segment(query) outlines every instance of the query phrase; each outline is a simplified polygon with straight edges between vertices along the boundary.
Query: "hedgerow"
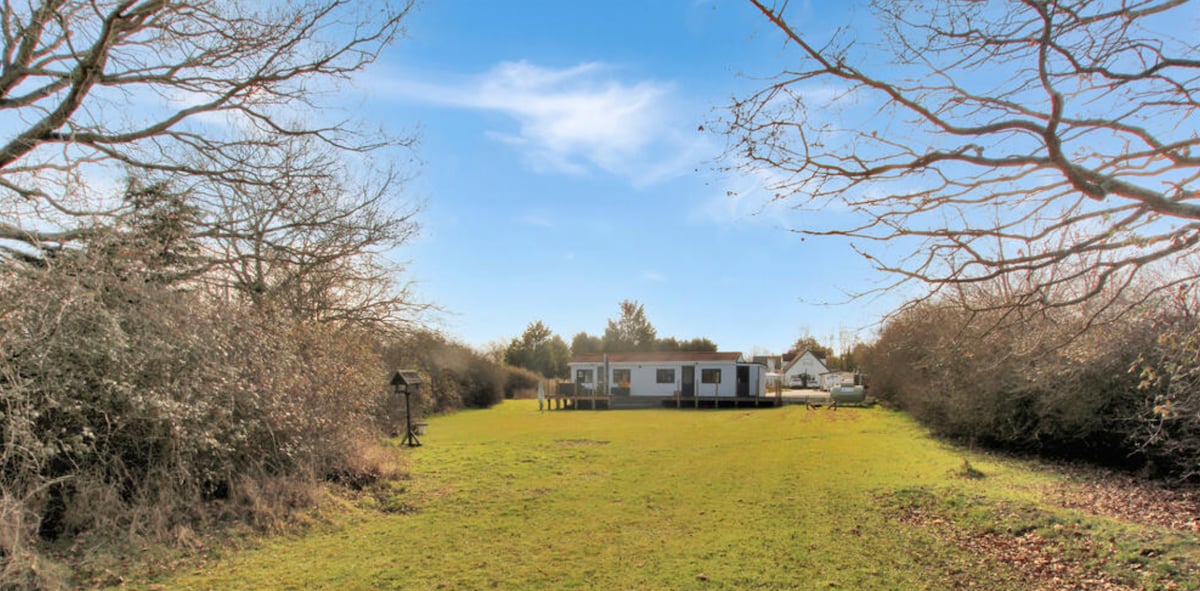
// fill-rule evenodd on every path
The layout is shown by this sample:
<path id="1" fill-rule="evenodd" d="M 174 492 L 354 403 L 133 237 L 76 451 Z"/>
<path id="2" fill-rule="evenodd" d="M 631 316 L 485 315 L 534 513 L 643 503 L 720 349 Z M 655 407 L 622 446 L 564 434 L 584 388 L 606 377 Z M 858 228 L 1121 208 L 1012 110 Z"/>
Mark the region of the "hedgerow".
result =
<path id="1" fill-rule="evenodd" d="M 1024 314 L 995 294 L 979 293 L 919 303 L 888 319 L 863 361 L 875 396 L 909 412 L 935 433 L 971 444 L 1059 458 L 1069 458 L 1142 470 L 1151 475 L 1195 479 L 1200 453 L 1200 425 L 1194 418 L 1200 405 L 1196 377 L 1200 372 L 1200 347 L 1196 347 L 1196 301 L 1184 296 L 1174 303 L 1147 299 L 1135 313 L 1109 319 L 1077 306 Z"/>

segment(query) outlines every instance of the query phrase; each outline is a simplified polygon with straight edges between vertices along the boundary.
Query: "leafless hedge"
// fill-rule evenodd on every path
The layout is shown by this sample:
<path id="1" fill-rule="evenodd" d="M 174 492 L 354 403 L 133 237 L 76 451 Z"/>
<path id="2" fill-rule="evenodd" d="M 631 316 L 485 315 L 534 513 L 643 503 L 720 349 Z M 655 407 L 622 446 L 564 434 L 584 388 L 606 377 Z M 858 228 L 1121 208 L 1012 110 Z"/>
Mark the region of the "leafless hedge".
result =
<path id="1" fill-rule="evenodd" d="M 1159 293 L 1135 315 L 1095 325 L 1096 311 L 1064 308 L 1028 315 L 1013 323 L 996 301 L 1005 297 L 1001 290 L 977 290 L 916 305 L 889 320 L 864 358 L 875 395 L 911 413 L 936 433 L 978 445 L 1141 468 L 1155 475 L 1186 479 L 1195 478 L 1200 452 L 1200 388 L 1196 379 L 1200 366 L 1195 300 L 1180 295 L 1173 306 Z"/>

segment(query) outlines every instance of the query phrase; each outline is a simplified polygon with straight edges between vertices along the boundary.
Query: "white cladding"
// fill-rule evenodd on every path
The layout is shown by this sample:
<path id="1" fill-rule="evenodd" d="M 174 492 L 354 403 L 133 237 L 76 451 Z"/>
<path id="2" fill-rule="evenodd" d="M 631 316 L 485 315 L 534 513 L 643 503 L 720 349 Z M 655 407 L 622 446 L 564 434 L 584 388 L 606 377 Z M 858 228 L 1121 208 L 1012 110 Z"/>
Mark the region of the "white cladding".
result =
<path id="1" fill-rule="evenodd" d="M 806 352 L 787 366 L 784 376 L 784 383 L 793 387 L 800 387 L 804 381 L 801 377 L 807 373 L 807 383 L 809 387 L 815 388 L 819 386 L 820 376 L 829 371 L 823 362 L 810 351 Z"/>

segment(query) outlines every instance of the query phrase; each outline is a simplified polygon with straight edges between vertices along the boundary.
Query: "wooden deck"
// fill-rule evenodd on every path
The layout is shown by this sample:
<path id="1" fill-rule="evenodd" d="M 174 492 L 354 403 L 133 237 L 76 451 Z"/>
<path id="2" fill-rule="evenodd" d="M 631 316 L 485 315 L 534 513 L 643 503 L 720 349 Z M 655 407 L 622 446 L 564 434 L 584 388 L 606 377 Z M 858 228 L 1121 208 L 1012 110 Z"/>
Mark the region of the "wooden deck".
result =
<path id="1" fill-rule="evenodd" d="M 564 395 L 554 394 L 546 396 L 548 410 L 588 410 L 611 409 L 614 396 L 592 395 Z"/>
<path id="2" fill-rule="evenodd" d="M 578 390 L 575 384 L 558 383 L 547 389 L 552 393 L 545 396 L 546 410 L 624 410 L 662 408 L 685 409 L 766 408 L 802 403 L 809 408 L 827 408 L 834 409 L 845 406 L 870 406 L 875 403 L 858 391 L 855 396 L 843 395 L 833 395 L 827 392 L 806 392 L 802 394 L 785 394 L 781 392 L 762 396 L 740 397 L 688 396 L 645 396 L 622 393 L 606 395 L 597 394 L 590 390 Z"/>
<path id="3" fill-rule="evenodd" d="M 765 408 L 781 406 L 783 402 L 778 396 L 737 397 L 671 396 L 607 395 L 597 394 L 591 391 L 578 392 L 575 384 L 559 383 L 553 389 L 548 388 L 552 393 L 545 396 L 547 410 L 594 410 L 660 408 L 693 409 L 737 408 Z"/>
<path id="4" fill-rule="evenodd" d="M 683 409 L 690 408 L 768 408 L 780 406 L 780 402 L 776 397 L 673 397 L 662 400 L 662 407 Z"/>

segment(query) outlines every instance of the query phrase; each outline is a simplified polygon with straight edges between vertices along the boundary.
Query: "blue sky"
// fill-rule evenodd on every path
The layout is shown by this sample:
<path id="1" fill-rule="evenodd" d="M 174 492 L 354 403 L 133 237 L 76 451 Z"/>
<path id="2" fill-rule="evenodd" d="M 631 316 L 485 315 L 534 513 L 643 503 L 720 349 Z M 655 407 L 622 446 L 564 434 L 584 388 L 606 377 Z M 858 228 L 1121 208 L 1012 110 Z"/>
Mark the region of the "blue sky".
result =
<path id="1" fill-rule="evenodd" d="M 845 331 L 869 328 L 895 301 L 858 301 L 838 306 L 848 292 L 871 288 L 881 279 L 839 239 L 802 239 L 787 228 L 819 226 L 841 212 L 798 211 L 770 201 L 760 179 L 719 170 L 724 138 L 709 131 L 731 99 L 761 85 L 759 78 L 778 72 L 787 56 L 780 37 L 748 3 L 682 0 L 584 2 L 427 2 L 408 20 L 408 34 L 355 84 L 365 93 L 362 116 L 399 133 L 418 131 L 420 165 L 406 193 L 424 204 L 421 237 L 398 252 L 420 296 L 443 307 L 439 327 L 469 345 L 482 346 L 519 335 L 530 321 L 541 320 L 568 341 L 580 330 L 599 336 L 623 299 L 639 300 L 660 336 L 711 338 L 725 351 L 779 352 L 807 333 L 824 341 Z M 814 9 L 798 3 L 792 12 L 806 30 L 829 30 L 846 22 L 841 2 Z"/>

